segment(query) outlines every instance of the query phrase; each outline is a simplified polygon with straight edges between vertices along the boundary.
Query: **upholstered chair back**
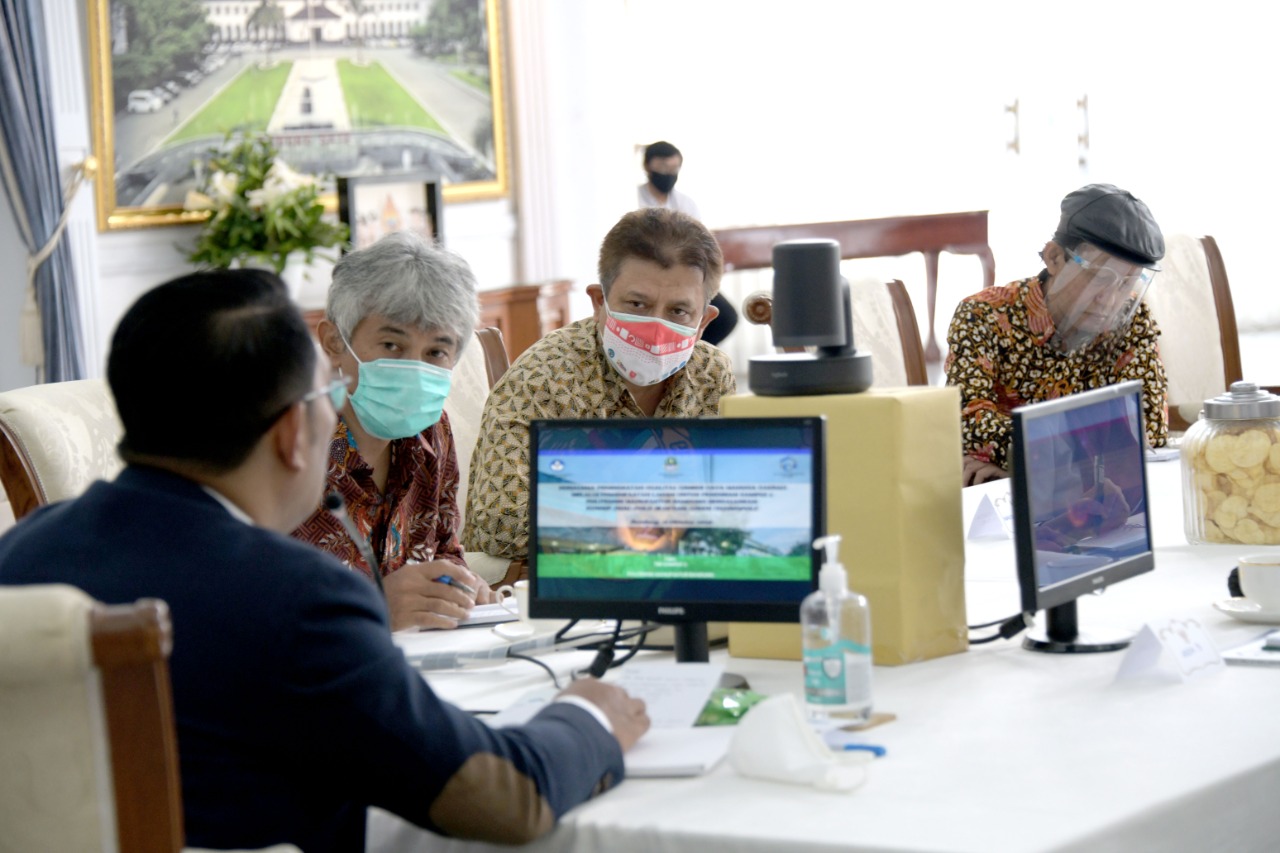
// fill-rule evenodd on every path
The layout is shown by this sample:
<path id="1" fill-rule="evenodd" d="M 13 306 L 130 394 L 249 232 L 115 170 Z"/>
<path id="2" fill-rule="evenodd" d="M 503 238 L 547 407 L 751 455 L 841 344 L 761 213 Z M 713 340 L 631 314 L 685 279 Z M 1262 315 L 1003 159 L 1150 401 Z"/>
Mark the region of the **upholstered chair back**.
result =
<path id="1" fill-rule="evenodd" d="M 96 479 L 112 479 L 124 465 L 116 451 L 123 429 L 105 379 L 89 379 L 25 387 L 0 393 L 0 476 L 15 517 L 19 519 L 40 505 L 78 496 Z"/>
<path id="2" fill-rule="evenodd" d="M 445 405 L 454 438 L 460 471 L 458 506 L 460 511 L 465 514 L 470 465 L 479 435 L 484 406 L 490 389 L 506 370 L 509 362 L 500 331 L 495 328 L 477 329 L 476 339 L 469 343 L 454 369 L 450 393 Z M 495 583 L 505 578 L 511 562 L 479 552 L 468 552 L 465 556 L 469 567 L 488 583 Z"/>
<path id="3" fill-rule="evenodd" d="M 63 585 L 0 587 L 0 771 L 0 852 L 33 853 L 72 851 L 175 851 L 182 846 L 182 823 L 167 658 L 171 642 L 167 611 L 162 602 L 148 601 L 117 608 L 104 608 L 78 589 Z"/>
<path id="4" fill-rule="evenodd" d="M 1184 234 L 1166 236 L 1166 253 L 1161 262 L 1162 269 L 1147 292 L 1146 301 L 1161 331 L 1159 348 L 1169 383 L 1168 400 L 1171 430 L 1182 430 L 1195 421 L 1204 400 L 1223 394 L 1231 383 L 1242 378 L 1237 327 L 1225 267 L 1213 237 L 1196 237 Z"/>

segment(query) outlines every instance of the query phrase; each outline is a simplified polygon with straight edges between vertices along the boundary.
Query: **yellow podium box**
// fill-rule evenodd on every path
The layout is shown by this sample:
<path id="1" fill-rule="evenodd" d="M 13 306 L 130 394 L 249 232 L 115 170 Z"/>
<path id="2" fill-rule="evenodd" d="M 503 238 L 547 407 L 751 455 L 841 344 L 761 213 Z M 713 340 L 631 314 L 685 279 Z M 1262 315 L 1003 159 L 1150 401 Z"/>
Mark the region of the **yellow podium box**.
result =
<path id="1" fill-rule="evenodd" d="M 848 572 L 850 589 L 865 595 L 870 603 L 874 663 L 895 666 L 964 651 L 968 648 L 964 588 L 964 544 L 961 500 L 962 471 L 959 392 L 950 386 L 874 389 L 857 394 L 780 397 L 741 395 L 722 398 L 720 411 L 726 417 L 826 416 L 826 530 L 842 535 L 840 557 Z M 799 660 L 801 656 L 799 624 L 729 623 L 729 651 L 732 656 Z"/>

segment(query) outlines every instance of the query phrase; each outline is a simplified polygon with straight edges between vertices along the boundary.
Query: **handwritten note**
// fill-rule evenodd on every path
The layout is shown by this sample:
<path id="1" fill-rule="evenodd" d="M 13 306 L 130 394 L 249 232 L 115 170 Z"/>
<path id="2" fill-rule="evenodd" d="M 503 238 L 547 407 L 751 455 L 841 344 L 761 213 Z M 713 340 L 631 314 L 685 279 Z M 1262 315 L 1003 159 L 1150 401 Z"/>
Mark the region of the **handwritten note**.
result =
<path id="1" fill-rule="evenodd" d="M 714 688 L 718 685 L 724 666 L 713 663 L 659 663 L 637 662 L 621 667 L 616 683 L 632 695 L 644 700 L 654 728 L 687 728 L 693 726 Z"/>

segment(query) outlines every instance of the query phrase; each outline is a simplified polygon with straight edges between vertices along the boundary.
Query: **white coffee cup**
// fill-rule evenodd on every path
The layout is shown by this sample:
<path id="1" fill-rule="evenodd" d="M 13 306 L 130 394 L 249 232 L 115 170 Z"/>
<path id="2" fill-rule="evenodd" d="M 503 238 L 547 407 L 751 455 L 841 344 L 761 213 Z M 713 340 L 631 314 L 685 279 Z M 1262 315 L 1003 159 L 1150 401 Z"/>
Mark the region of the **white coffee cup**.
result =
<path id="1" fill-rule="evenodd" d="M 518 616 L 521 622 L 529 623 L 528 608 L 528 580 L 519 580 L 511 584 L 503 585 L 495 590 L 500 605 L 514 615 Z"/>
<path id="2" fill-rule="evenodd" d="M 1256 554 L 1240 557 L 1238 561 L 1240 585 L 1246 599 L 1259 605 L 1264 612 L 1273 613 L 1280 613 L 1280 551 Z"/>

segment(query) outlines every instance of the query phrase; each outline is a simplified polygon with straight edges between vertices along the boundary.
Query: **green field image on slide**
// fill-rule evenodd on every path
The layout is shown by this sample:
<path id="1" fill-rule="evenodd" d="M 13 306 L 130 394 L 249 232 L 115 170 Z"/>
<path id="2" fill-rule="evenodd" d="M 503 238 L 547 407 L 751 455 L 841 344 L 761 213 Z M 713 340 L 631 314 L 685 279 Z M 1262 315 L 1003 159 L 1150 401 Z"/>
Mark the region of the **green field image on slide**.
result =
<path id="1" fill-rule="evenodd" d="M 193 116 L 190 120 L 167 139 L 166 144 L 204 136 L 225 136 L 228 131 L 265 132 L 290 72 L 293 63 L 286 61 L 265 69 L 253 66 L 246 69 Z"/>
<path id="2" fill-rule="evenodd" d="M 790 557 L 734 555 L 663 555 L 624 553 L 608 554 L 539 554 L 537 560 L 539 577 L 569 578 L 641 578 L 648 579 L 792 581 L 808 582 L 810 578 L 811 565 L 809 556 Z"/>
<path id="3" fill-rule="evenodd" d="M 337 64 L 339 77 L 353 128 L 363 128 L 385 126 L 405 126 L 421 128 L 442 133 L 446 132 L 437 120 L 390 75 L 380 63 L 373 62 L 365 66 L 358 66 L 347 60 L 339 60 Z"/>

